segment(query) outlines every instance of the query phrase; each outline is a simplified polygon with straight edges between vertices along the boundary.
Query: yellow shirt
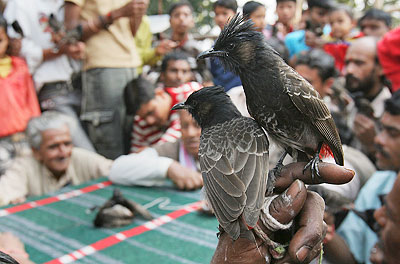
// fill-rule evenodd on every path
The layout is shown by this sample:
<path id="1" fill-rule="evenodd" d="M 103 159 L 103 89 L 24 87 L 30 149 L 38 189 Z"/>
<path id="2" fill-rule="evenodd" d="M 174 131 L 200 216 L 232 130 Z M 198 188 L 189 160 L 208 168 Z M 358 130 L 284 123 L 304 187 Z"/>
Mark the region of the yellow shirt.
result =
<path id="1" fill-rule="evenodd" d="M 131 31 L 129 18 L 123 17 L 113 22 L 107 30 L 102 30 L 92 36 L 86 40 L 86 48 L 85 52 L 86 57 L 84 67 L 85 69 L 100 68 L 135 68 L 141 65 L 141 60 L 138 52 L 136 48 L 134 38 Z M 65 0 L 81 7 L 81 19 L 85 21 L 92 19 L 96 19 L 100 15 L 105 15 L 109 12 L 123 6 L 131 0 Z"/>
<path id="2" fill-rule="evenodd" d="M 10 73 L 12 68 L 12 64 L 11 57 L 7 56 L 3 58 L 0 58 L 0 77 L 3 78 L 7 77 Z"/>
<path id="3" fill-rule="evenodd" d="M 58 190 L 68 183 L 75 185 L 103 176 L 108 176 L 113 161 L 106 158 L 96 153 L 86 150 L 78 148 L 74 148 L 72 152 L 70 163 L 66 172 L 58 181 L 52 174 L 43 164 L 36 160 L 32 154 L 22 157 L 16 159 L 11 166 L 0 178 L 0 206 L 6 205 L 15 199 L 23 197 L 41 195 Z"/>
<path id="4" fill-rule="evenodd" d="M 138 29 L 134 39 L 135 39 L 135 43 L 140 55 L 142 62 L 142 66 L 147 65 L 154 66 L 158 61 L 162 59 L 162 56 L 157 56 L 155 52 L 155 48 L 152 47 L 152 40 L 153 36 L 150 29 L 150 22 L 148 17 L 147 16 L 143 16 L 141 23 Z M 142 68 L 141 66 L 138 70 L 139 75 L 142 71 Z"/>

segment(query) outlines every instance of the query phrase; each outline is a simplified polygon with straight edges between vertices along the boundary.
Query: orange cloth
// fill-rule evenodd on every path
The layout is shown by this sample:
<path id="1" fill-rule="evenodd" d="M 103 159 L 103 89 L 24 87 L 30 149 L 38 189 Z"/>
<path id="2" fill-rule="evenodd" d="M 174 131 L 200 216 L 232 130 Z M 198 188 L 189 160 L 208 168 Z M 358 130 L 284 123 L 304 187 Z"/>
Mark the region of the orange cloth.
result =
<path id="1" fill-rule="evenodd" d="M 30 118 L 40 115 L 40 109 L 35 89 L 34 90 L 33 82 L 25 61 L 20 58 L 15 57 L 11 57 L 12 68 L 10 73 L 4 78 L 0 78 L 0 137 L 4 137 L 15 133 L 24 131 Z"/>

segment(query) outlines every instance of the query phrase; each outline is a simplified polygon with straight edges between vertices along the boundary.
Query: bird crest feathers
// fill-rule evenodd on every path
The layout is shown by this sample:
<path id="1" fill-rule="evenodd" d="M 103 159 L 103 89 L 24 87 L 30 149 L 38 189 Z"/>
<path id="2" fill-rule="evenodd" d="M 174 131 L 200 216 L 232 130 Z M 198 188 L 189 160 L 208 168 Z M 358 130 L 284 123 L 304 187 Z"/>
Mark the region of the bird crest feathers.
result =
<path id="1" fill-rule="evenodd" d="M 219 49 L 218 48 L 222 47 L 224 43 L 231 40 L 235 37 L 239 36 L 242 33 L 250 33 L 248 32 L 257 33 L 259 32 L 254 31 L 254 27 L 253 29 L 254 23 L 250 19 L 246 19 L 239 13 L 238 12 L 235 16 L 230 19 L 221 32 L 215 44 L 215 48 Z"/>

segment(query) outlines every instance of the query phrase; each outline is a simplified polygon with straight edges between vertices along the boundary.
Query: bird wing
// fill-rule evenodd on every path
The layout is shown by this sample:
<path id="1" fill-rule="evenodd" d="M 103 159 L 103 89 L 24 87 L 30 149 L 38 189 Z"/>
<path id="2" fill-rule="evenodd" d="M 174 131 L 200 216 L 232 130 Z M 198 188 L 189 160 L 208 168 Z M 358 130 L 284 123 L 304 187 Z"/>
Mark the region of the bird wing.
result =
<path id="1" fill-rule="evenodd" d="M 329 110 L 317 91 L 312 86 L 312 85 L 303 78 L 292 68 L 282 61 L 278 67 L 281 69 L 281 76 L 283 76 L 286 92 L 289 96 L 291 100 L 298 110 L 307 117 L 322 136 L 331 149 L 338 164 L 343 165 L 343 153 L 341 141 L 333 119 Z"/>
<path id="2" fill-rule="evenodd" d="M 243 218 L 248 226 L 255 226 L 258 220 L 260 210 L 265 196 L 268 172 L 268 151 L 269 145 L 268 140 L 263 131 L 253 119 L 241 117 L 203 130 L 199 152 L 199 157 L 203 180 L 207 198 L 222 228 L 236 240 L 240 234 L 238 218 L 243 214 Z"/>

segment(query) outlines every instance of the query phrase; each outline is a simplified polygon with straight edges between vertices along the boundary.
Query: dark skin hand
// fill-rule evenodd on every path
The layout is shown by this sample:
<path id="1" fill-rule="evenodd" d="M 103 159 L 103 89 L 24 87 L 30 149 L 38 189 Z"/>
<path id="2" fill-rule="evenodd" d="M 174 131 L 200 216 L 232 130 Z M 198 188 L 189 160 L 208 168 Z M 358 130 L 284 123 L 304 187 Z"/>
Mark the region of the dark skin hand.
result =
<path id="1" fill-rule="evenodd" d="M 306 190 L 304 183 L 308 184 L 312 184 L 310 171 L 308 170 L 303 174 L 304 163 L 299 162 L 287 165 L 281 170 L 281 175 L 277 180 L 275 186 L 275 192 L 282 193 L 271 203 L 270 212 L 273 217 L 284 225 L 294 218 L 296 228 L 295 232 L 290 241 L 287 252 L 283 258 L 279 260 L 271 259 L 268 248 L 262 244 L 262 241 L 258 237 L 256 240 L 257 245 L 248 239 L 241 238 L 233 242 L 231 238 L 224 232 L 220 236 L 218 245 L 212 260 L 211 264 L 228 263 L 255 263 L 308 263 L 320 254 L 321 245 L 326 233 L 326 225 L 323 220 L 324 212 L 324 201 L 318 194 Z M 319 166 L 321 177 L 317 183 L 323 183 L 342 184 L 350 181 L 354 175 L 354 172 L 343 167 L 333 164 L 320 162 Z M 265 228 L 262 229 L 269 235 L 273 234 Z"/>

